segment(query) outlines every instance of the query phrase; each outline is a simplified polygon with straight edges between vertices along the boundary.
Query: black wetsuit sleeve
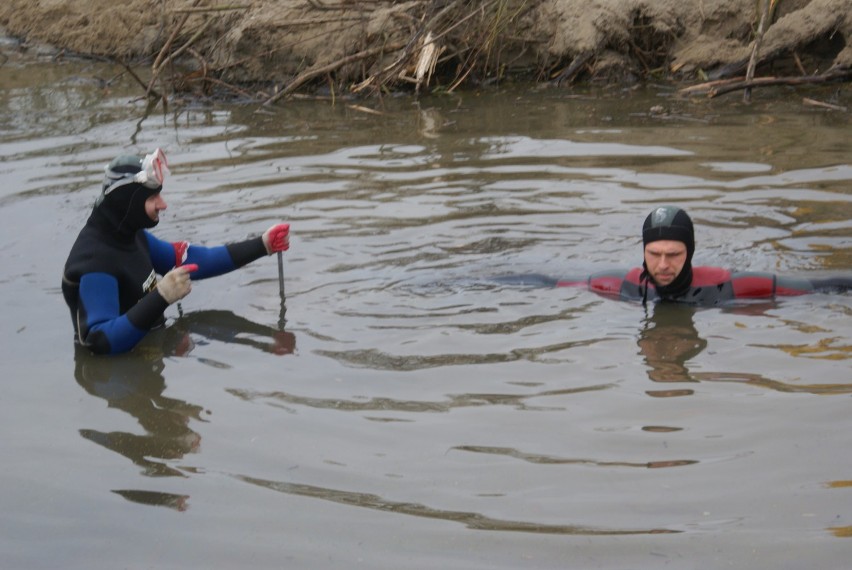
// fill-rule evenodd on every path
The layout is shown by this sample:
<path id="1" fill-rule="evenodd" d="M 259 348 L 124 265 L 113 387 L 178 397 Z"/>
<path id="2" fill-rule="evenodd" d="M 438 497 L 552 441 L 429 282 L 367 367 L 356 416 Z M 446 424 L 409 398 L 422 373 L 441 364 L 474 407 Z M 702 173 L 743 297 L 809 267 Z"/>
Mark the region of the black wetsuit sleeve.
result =
<path id="1" fill-rule="evenodd" d="M 502 275 L 491 278 L 491 280 L 504 285 L 513 286 L 546 287 L 556 287 L 560 283 L 558 279 L 541 274 L 514 274 L 512 275 Z"/>
<path id="2" fill-rule="evenodd" d="M 142 330 L 149 330 L 162 319 L 164 313 L 169 305 L 159 292 L 155 290 L 148 293 L 137 303 L 127 311 L 126 315 L 131 324 Z"/>
<path id="3" fill-rule="evenodd" d="M 234 265 L 234 268 L 238 268 L 267 255 L 266 248 L 263 243 L 262 237 L 258 237 L 226 245 L 226 247 Z"/>
<path id="4" fill-rule="evenodd" d="M 810 281 L 815 291 L 824 292 L 847 292 L 852 290 L 852 276 L 847 277 L 835 277 L 819 279 L 811 279 Z"/>

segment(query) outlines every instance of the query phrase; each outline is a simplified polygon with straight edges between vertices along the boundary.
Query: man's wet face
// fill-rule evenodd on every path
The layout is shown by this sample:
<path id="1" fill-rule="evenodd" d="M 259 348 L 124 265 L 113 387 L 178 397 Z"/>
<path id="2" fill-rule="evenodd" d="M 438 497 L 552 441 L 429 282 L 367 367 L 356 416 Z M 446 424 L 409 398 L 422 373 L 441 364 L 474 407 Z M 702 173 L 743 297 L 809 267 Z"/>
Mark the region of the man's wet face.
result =
<path id="1" fill-rule="evenodd" d="M 166 209 L 167 205 L 159 192 L 149 197 L 148 197 L 145 203 L 145 211 L 147 215 L 152 221 L 157 222 L 159 221 L 159 216 L 160 212 Z"/>
<path id="2" fill-rule="evenodd" d="M 644 258 L 647 269 L 656 284 L 662 286 L 670 285 L 678 276 L 686 263 L 687 253 L 686 245 L 682 242 L 671 240 L 659 240 L 647 244 L 644 249 Z"/>

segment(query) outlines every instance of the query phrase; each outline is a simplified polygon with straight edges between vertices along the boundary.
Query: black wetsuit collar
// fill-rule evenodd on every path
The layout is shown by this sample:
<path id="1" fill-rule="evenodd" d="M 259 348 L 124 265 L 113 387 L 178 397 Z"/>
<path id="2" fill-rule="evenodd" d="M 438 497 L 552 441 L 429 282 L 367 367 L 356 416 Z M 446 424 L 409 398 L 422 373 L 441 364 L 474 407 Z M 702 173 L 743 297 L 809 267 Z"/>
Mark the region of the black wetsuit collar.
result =
<path id="1" fill-rule="evenodd" d="M 647 288 L 649 283 L 652 283 L 659 296 L 663 300 L 667 300 L 675 299 L 682 296 L 688 292 L 691 286 L 693 278 L 692 264 L 688 261 L 684 266 L 681 271 L 672 283 L 663 286 L 656 283 L 647 270 L 647 266 L 643 261 L 643 270 L 640 276 L 640 283 L 644 284 L 643 291 L 643 303 L 647 301 Z"/>
<path id="2" fill-rule="evenodd" d="M 114 220 L 109 211 L 99 207 L 95 207 L 92 212 L 88 220 L 89 224 L 94 226 L 106 234 L 110 236 L 119 244 L 129 246 L 134 243 L 137 231 L 131 229 L 125 225 L 122 228 L 120 221 Z"/>
<path id="3" fill-rule="evenodd" d="M 120 188 L 98 200 L 89 219 L 101 229 L 114 236 L 117 241 L 123 243 L 131 243 L 139 230 L 152 228 L 156 226 L 158 221 L 150 218 L 146 211 L 146 200 L 160 192 L 160 188 L 152 189 L 137 183 L 133 183 Z"/>

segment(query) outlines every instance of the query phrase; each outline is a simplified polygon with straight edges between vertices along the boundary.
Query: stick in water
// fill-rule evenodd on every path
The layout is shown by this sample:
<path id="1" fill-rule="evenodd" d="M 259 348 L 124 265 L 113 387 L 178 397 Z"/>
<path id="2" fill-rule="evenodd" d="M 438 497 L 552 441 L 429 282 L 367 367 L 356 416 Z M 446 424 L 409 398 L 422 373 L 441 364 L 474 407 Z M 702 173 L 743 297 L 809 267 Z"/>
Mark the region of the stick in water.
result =
<path id="1" fill-rule="evenodd" d="M 281 304 L 279 322 L 279 328 L 283 329 L 286 322 L 285 316 L 286 312 L 285 299 L 284 277 L 283 268 L 283 254 L 280 250 L 277 254 L 278 266 L 279 289 Z"/>

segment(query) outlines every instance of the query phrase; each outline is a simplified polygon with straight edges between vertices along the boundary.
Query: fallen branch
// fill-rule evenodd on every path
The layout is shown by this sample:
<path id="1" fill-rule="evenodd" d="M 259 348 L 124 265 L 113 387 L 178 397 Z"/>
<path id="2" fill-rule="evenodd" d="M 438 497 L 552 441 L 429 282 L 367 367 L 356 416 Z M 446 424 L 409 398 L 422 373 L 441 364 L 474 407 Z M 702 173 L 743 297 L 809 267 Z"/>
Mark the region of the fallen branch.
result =
<path id="1" fill-rule="evenodd" d="M 427 88 L 431 77 L 434 72 L 440 54 L 444 51 L 444 47 L 439 47 L 433 40 L 432 32 L 428 32 L 424 40 L 424 44 L 422 50 L 415 68 L 415 81 L 416 85 L 415 92 L 419 93 L 421 86 L 425 80 Z M 403 77 L 402 73 L 399 77 Z"/>
<path id="2" fill-rule="evenodd" d="M 235 5 L 231 6 L 219 6 L 195 8 L 175 9 L 170 11 L 175 14 L 182 13 L 202 13 L 219 12 L 230 11 L 249 10 L 251 7 L 247 5 Z"/>
<path id="3" fill-rule="evenodd" d="M 352 88 L 353 93 L 359 92 L 374 84 L 378 90 L 387 83 L 389 78 L 393 77 L 400 78 L 413 55 L 413 51 L 420 45 L 423 37 L 428 34 L 432 36 L 432 40 L 435 44 L 452 29 L 466 20 L 469 16 L 462 19 L 462 22 L 457 22 L 448 29 L 434 35 L 431 31 L 437 23 L 458 6 L 461 0 L 455 0 L 448 5 L 443 7 L 437 14 L 433 14 L 426 22 L 413 31 L 412 35 L 405 44 L 386 51 L 400 51 L 395 60 L 384 68 Z"/>
<path id="4" fill-rule="evenodd" d="M 848 110 L 846 106 L 836 105 L 832 104 L 809 98 L 803 98 L 803 104 L 807 106 L 822 108 L 830 110 L 846 112 Z"/>
<path id="5" fill-rule="evenodd" d="M 313 19 L 309 18 L 305 19 L 295 19 L 289 20 L 280 24 L 280 28 L 296 27 L 315 26 L 319 24 L 340 23 L 350 22 L 362 20 L 361 16 L 342 16 L 338 17 L 319 19 Z"/>
<path id="6" fill-rule="evenodd" d="M 836 71 L 819 75 L 807 76 L 775 77 L 765 77 L 753 79 L 749 81 L 741 77 L 711 81 L 687 87 L 679 90 L 678 95 L 687 95 L 706 94 L 710 99 L 727 93 L 743 89 L 766 86 L 789 85 L 794 86 L 798 85 L 819 84 L 837 81 L 847 81 L 852 80 L 852 69 L 848 70 Z"/>
<path id="7" fill-rule="evenodd" d="M 126 71 L 143 89 L 147 89 L 147 85 L 135 72 L 126 62 L 117 60 L 113 60 L 123 67 Z M 156 99 L 160 99 L 161 97 L 159 93 L 155 90 L 152 89 L 148 91 L 149 95 Z"/>
<path id="8" fill-rule="evenodd" d="M 378 116 L 384 116 L 385 113 L 359 105 L 353 104 L 349 104 L 345 106 L 351 109 L 357 111 Z"/>
<path id="9" fill-rule="evenodd" d="M 284 88 L 266 100 L 262 106 L 269 106 L 281 98 L 293 92 L 304 84 L 315 78 L 336 70 L 345 65 L 371 57 L 380 53 L 386 50 L 391 51 L 404 47 L 400 45 L 391 47 L 382 46 L 362 51 L 343 58 L 328 65 L 306 71 L 300 75 Z"/>
<path id="10" fill-rule="evenodd" d="M 182 46 L 169 55 L 161 64 L 161 67 L 170 61 L 174 60 L 186 50 L 191 49 L 190 46 L 204 34 L 214 21 L 213 19 L 207 19 L 204 23 L 188 41 Z"/>
<path id="11" fill-rule="evenodd" d="M 852 70 L 847 71 L 813 76 L 795 77 L 766 77 L 754 79 L 750 81 L 743 81 L 729 85 L 711 89 L 707 96 L 713 98 L 724 94 L 742 89 L 757 87 L 785 85 L 792 86 L 827 83 L 837 81 L 845 81 L 852 80 Z"/>
<path id="12" fill-rule="evenodd" d="M 711 80 L 679 89 L 677 93 L 680 95 L 698 95 L 707 94 L 717 87 L 735 84 L 744 81 L 744 75 L 732 78 Z"/>
<path id="13" fill-rule="evenodd" d="M 757 63 L 759 51 L 762 43 L 771 6 L 775 0 L 763 0 L 763 8 L 759 22 L 758 28 L 756 32 L 746 73 L 746 81 L 752 81 Z M 749 104 L 751 96 L 751 87 L 746 87 L 744 91 L 744 102 Z"/>
<path id="14" fill-rule="evenodd" d="M 157 79 L 163 64 L 163 61 L 182 28 L 190 16 L 190 13 L 185 13 L 180 22 L 173 31 L 160 51 L 152 66 L 152 76 L 147 86 L 146 95 L 150 97 L 153 86 Z M 192 7 L 197 7 L 201 0 L 194 0 Z"/>
<path id="15" fill-rule="evenodd" d="M 554 76 L 550 81 L 550 83 L 559 86 L 563 81 L 567 81 L 570 83 L 582 70 L 595 54 L 591 51 L 587 51 L 576 56 L 568 67 L 564 69 Z"/>
<path id="16" fill-rule="evenodd" d="M 797 51 L 793 51 L 792 53 L 794 60 L 795 64 L 801 75 L 805 76 L 807 73 L 803 65 L 800 57 Z"/>

